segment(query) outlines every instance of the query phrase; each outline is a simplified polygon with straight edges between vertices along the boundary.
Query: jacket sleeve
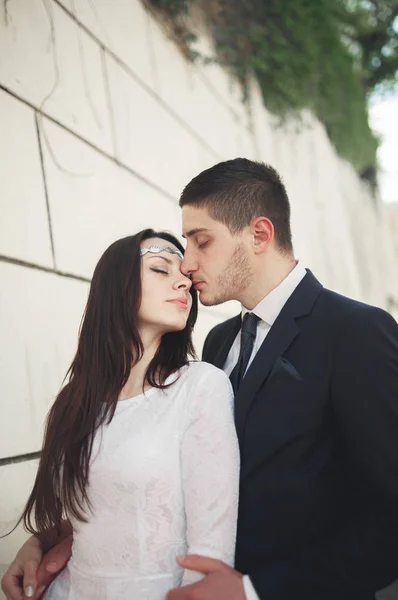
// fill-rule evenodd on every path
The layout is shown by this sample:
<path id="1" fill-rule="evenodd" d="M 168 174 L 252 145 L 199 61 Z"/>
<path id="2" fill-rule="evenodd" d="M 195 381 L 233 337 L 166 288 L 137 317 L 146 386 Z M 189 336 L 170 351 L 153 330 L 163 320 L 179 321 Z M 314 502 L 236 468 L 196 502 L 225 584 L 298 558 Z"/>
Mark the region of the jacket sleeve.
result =
<path id="1" fill-rule="evenodd" d="M 330 397 L 343 465 L 350 477 L 351 495 L 355 500 L 350 509 L 351 517 L 329 536 L 301 549 L 298 555 L 288 560 L 275 562 L 249 575 L 260 599 L 273 600 L 352 600 L 373 598 L 376 591 L 385 587 L 398 578 L 398 325 L 388 313 L 372 307 L 360 306 L 345 323 L 337 347 L 331 382 Z"/>

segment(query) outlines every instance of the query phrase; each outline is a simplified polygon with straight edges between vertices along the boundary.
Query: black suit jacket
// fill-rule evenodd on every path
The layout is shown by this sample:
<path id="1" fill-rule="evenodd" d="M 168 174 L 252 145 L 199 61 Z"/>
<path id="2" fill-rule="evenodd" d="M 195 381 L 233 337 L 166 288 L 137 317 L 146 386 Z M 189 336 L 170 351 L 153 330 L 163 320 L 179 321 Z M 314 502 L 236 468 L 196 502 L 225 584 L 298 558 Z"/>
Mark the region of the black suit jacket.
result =
<path id="1" fill-rule="evenodd" d="M 323 288 L 311 273 L 307 273 L 285 305 L 248 370 L 235 400 L 235 417 L 241 452 L 241 479 L 236 558 L 236 569 L 248 573 L 261 600 L 368 600 L 374 598 L 375 591 L 384 587 L 398 577 L 398 324 L 383 310 L 351 300 Z M 240 315 L 217 326 L 208 334 L 202 359 L 222 368 L 241 323 Z"/>

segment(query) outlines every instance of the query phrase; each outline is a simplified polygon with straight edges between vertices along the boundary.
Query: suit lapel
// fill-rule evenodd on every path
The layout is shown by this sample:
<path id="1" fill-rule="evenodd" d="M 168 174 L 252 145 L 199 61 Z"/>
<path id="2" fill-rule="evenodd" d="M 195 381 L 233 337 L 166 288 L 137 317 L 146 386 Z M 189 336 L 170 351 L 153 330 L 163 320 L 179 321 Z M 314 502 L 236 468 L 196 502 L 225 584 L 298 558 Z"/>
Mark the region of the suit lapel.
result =
<path id="1" fill-rule="evenodd" d="M 266 379 L 277 358 L 284 353 L 299 333 L 299 329 L 294 319 L 282 316 L 275 321 L 262 345 L 257 353 L 244 378 L 235 400 L 235 419 L 238 436 L 241 439 L 245 422 L 257 392 L 259 388 Z"/>
<path id="2" fill-rule="evenodd" d="M 212 363 L 218 368 L 222 369 L 227 358 L 230 349 L 236 337 L 240 330 L 241 326 L 241 315 L 240 315 L 226 322 L 227 328 L 225 334 L 221 340 L 220 345 L 214 356 L 214 359 L 212 359 Z"/>
<path id="3" fill-rule="evenodd" d="M 322 287 L 309 270 L 307 274 L 290 297 L 273 325 L 248 370 L 243 380 L 235 401 L 235 417 L 236 427 L 239 439 L 243 440 L 244 427 L 250 410 L 258 390 L 268 376 L 277 358 L 283 355 L 300 332 L 300 328 L 296 321 L 296 318 L 309 314 L 316 299 L 320 292 Z"/>

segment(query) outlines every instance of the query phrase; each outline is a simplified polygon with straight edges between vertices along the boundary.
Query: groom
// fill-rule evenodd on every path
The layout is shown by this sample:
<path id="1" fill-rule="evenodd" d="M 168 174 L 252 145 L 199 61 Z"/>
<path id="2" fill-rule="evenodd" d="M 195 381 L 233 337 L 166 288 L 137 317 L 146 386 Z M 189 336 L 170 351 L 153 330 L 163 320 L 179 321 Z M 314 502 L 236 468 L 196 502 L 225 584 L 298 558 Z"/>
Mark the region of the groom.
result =
<path id="1" fill-rule="evenodd" d="M 235 570 L 216 560 L 200 557 L 179 558 L 180 565 L 207 574 L 199 583 L 169 591 L 168 600 L 374 600 L 375 592 L 398 578 L 398 325 L 390 315 L 380 309 L 348 299 L 323 288 L 311 272 L 294 259 L 290 225 L 290 208 L 287 193 L 274 168 L 241 158 L 217 164 L 194 178 L 183 191 L 180 202 L 187 245 L 182 270 L 191 276 L 203 304 L 209 306 L 236 299 L 243 307 L 240 315 L 214 327 L 205 341 L 203 359 L 221 368 L 230 376 L 235 392 L 235 417 L 241 452 L 241 482 Z M 68 559 L 67 551 L 58 561 L 57 568 Z"/>
<path id="2" fill-rule="evenodd" d="M 215 561 L 191 558 L 180 561 L 182 566 L 203 571 L 209 576 L 195 585 L 170 591 L 167 600 L 239 600 L 259 598 L 266 600 L 371 600 L 379 590 L 398 578 L 398 324 L 382 310 L 343 297 L 323 288 L 310 271 L 294 259 L 290 226 L 290 208 L 287 193 L 274 168 L 242 159 L 221 163 L 201 173 L 188 184 L 181 196 L 183 230 L 187 245 L 181 270 L 191 276 L 203 304 L 210 306 L 234 299 L 242 304 L 242 314 L 215 327 L 206 339 L 202 358 L 229 373 L 235 390 L 235 417 L 241 452 L 241 481 L 235 571 Z"/>

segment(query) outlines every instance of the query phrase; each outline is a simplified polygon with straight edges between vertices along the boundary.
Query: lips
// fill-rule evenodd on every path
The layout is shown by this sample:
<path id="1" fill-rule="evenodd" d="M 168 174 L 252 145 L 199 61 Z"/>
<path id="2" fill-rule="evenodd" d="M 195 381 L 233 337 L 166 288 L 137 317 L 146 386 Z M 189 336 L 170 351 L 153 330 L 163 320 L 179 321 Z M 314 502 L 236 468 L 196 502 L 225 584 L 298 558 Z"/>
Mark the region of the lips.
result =
<path id="1" fill-rule="evenodd" d="M 202 281 L 196 281 L 198 282 L 193 282 L 193 286 L 195 290 L 200 290 L 202 286 L 203 288 L 204 282 Z"/>
<path id="2" fill-rule="evenodd" d="M 186 298 L 177 298 L 179 299 L 170 300 L 169 302 L 186 309 L 187 307 L 188 309 L 188 302 Z"/>

